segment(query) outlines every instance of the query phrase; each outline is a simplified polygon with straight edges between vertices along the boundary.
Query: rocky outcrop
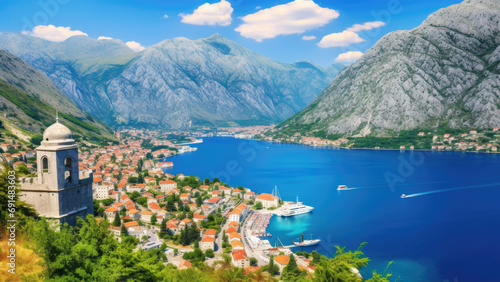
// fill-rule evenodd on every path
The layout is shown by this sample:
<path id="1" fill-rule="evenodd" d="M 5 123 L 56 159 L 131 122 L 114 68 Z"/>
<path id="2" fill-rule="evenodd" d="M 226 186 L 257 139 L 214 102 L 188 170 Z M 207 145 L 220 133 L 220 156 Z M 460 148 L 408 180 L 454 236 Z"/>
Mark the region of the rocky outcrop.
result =
<path id="1" fill-rule="evenodd" d="M 389 132 L 424 127 L 447 126 L 457 128 L 485 128 L 498 127 L 500 123 L 500 2 L 492 0 L 471 0 L 439 10 L 428 17 L 419 27 L 409 31 L 397 31 L 388 34 L 381 39 L 358 61 L 345 69 L 317 99 L 302 111 L 282 124 L 282 128 L 292 128 L 313 130 L 325 130 L 330 133 L 367 134 L 383 134 Z"/>

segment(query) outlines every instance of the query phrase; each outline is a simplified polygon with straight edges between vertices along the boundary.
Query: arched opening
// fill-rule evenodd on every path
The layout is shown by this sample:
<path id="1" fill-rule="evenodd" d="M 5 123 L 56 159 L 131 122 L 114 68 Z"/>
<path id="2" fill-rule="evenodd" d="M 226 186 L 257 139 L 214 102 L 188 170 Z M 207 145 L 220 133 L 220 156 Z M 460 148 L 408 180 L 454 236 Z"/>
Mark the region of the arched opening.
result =
<path id="1" fill-rule="evenodd" d="M 48 172 L 49 168 L 48 161 L 47 157 L 43 157 L 42 160 L 42 172 L 44 173 L 48 173 L 49 171 Z"/>
<path id="2" fill-rule="evenodd" d="M 67 182 L 71 182 L 71 174 L 72 164 L 72 160 L 70 156 L 67 156 L 64 161 L 65 169 L 65 179 Z"/>
<path id="3" fill-rule="evenodd" d="M 64 161 L 65 167 L 71 167 L 72 163 L 71 165 L 72 160 L 71 157 L 67 156 L 65 159 L 65 163 Z"/>

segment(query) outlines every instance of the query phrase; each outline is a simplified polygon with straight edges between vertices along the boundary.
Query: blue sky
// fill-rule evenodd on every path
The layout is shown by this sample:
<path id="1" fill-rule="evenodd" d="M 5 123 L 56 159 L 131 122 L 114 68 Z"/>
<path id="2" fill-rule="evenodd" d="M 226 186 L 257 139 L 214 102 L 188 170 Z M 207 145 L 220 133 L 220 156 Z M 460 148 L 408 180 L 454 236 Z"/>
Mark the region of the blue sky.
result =
<path id="1" fill-rule="evenodd" d="M 461 2 L 457 0 L 338 0 L 334 1 L 288 0 L 284 1 L 216 0 L 203 1 L 117 0 L 2 0 L 0 4 L 0 32 L 18 33 L 22 32 L 54 40 L 62 40 L 78 31 L 96 39 L 101 36 L 119 39 L 125 42 L 135 41 L 129 45 L 137 50 L 153 45 L 167 38 L 184 37 L 195 39 L 207 37 L 214 33 L 219 33 L 252 50 L 278 61 L 292 63 L 301 60 L 308 60 L 325 67 L 335 62 L 350 63 L 372 46 L 376 41 L 389 32 L 396 30 L 415 28 L 431 13 L 441 8 Z"/>

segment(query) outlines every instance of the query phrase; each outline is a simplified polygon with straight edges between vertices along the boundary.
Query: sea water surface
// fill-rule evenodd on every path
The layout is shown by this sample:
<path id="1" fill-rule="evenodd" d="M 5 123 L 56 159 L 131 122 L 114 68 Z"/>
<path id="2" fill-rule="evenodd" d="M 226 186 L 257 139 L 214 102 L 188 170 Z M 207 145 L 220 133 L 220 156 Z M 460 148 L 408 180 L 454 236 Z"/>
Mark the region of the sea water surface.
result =
<path id="1" fill-rule="evenodd" d="M 500 281 L 498 270 L 500 262 L 500 155 L 475 153 L 373 150 L 353 150 L 324 148 L 236 139 L 229 137 L 205 137 L 203 143 L 190 145 L 199 149 L 195 152 L 175 156 L 167 159 L 174 162 L 174 167 L 167 169 L 167 173 L 193 175 L 211 179 L 215 177 L 234 186 L 244 186 L 258 193 L 270 193 L 276 184 L 283 200 L 294 201 L 298 195 L 300 201 L 315 208 L 312 213 L 286 218 L 273 216 L 267 231 L 274 235 L 269 240 L 273 244 L 277 235 L 285 246 L 298 239 L 303 232 L 306 238 L 321 238 L 321 244 L 313 247 L 297 248 L 293 250 L 318 251 L 328 256 L 334 255 L 336 245 L 344 246 L 348 249 L 355 249 L 363 242 L 368 242 L 362 251 L 371 259 L 370 266 L 361 271 L 365 278 L 371 277 L 372 268 L 382 273 L 389 261 L 394 261 L 388 270 L 399 281 Z M 345 191 L 336 191 L 337 186 L 343 184 L 353 189 Z M 403 192 L 408 198 L 401 199 Z"/>

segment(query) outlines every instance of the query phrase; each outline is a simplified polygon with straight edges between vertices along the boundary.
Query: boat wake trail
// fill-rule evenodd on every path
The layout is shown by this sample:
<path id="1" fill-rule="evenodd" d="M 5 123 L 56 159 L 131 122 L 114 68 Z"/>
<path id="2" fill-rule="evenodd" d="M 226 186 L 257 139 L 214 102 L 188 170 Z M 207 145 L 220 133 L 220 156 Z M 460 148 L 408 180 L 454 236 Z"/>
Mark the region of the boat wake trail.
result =
<path id="1" fill-rule="evenodd" d="M 354 187 L 350 187 L 346 189 L 341 189 L 344 190 L 354 190 L 363 189 L 382 188 L 389 188 L 391 187 L 387 184 L 383 185 L 374 185 L 370 186 Z M 433 181 L 431 182 L 412 183 L 399 184 L 401 185 L 399 186 L 417 186 L 433 184 L 439 184 L 448 182 L 450 181 Z"/>
<path id="2" fill-rule="evenodd" d="M 476 188 L 495 187 L 500 187 L 500 183 L 489 183 L 491 184 L 487 184 L 468 186 L 458 187 L 446 189 L 430 191 L 425 192 L 417 193 L 407 195 L 406 194 L 404 198 L 408 198 L 421 196 L 439 193 L 454 191 L 459 190 Z"/>

